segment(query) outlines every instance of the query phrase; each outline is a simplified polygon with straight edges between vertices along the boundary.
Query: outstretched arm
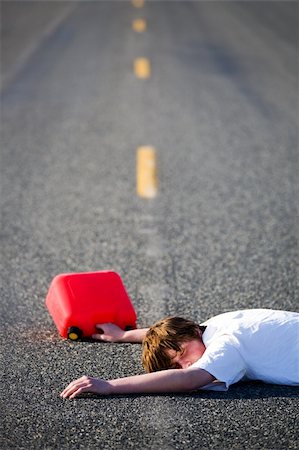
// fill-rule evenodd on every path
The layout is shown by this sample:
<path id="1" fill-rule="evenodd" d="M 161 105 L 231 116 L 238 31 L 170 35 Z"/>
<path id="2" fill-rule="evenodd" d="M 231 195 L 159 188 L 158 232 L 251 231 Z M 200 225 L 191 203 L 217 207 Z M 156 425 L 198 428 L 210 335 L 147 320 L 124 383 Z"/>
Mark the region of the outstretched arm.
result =
<path id="1" fill-rule="evenodd" d="M 116 325 L 111 323 L 104 324 L 97 324 L 96 327 L 99 333 L 94 334 L 92 337 L 97 340 L 107 342 L 112 342 L 133 343 L 141 343 L 145 337 L 148 328 L 136 329 L 125 331 L 120 328 Z"/>
<path id="2" fill-rule="evenodd" d="M 64 398 L 73 398 L 84 392 L 91 392 L 103 395 L 139 393 L 156 393 L 179 392 L 188 392 L 199 388 L 212 382 L 215 378 L 205 370 L 198 368 L 190 368 L 186 369 L 174 369 L 166 370 L 145 374 L 116 379 L 108 381 L 85 376 L 69 384 L 60 395 Z"/>

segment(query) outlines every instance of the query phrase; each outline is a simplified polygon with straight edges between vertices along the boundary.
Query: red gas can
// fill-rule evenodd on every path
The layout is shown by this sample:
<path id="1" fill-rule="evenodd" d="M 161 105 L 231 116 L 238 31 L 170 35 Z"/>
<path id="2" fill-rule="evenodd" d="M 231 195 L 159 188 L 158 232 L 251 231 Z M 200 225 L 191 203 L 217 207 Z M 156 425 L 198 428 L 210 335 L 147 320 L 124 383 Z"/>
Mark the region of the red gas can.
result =
<path id="1" fill-rule="evenodd" d="M 120 277 L 116 272 L 108 271 L 102 271 L 100 272 L 74 273 L 57 275 L 53 280 L 50 286 L 46 299 L 46 305 L 61 336 L 74 340 L 84 337 L 89 337 L 97 331 L 94 325 L 102 323 L 113 323 L 124 329 L 129 329 L 136 328 L 136 314 L 131 302 Z"/>

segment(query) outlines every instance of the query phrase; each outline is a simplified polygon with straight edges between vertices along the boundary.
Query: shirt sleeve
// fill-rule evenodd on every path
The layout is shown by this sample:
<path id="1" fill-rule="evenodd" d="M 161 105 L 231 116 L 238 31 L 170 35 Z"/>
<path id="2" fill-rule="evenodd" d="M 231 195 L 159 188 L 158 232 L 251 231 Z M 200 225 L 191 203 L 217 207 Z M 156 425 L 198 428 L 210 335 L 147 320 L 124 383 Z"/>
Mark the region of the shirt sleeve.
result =
<path id="1" fill-rule="evenodd" d="M 239 352 L 233 337 L 227 335 L 223 335 L 214 340 L 206 349 L 202 357 L 191 366 L 193 367 L 200 368 L 205 370 L 215 377 L 218 381 L 224 382 L 227 388 L 232 384 L 237 382 L 242 379 L 245 374 L 246 370 L 245 362 Z"/>

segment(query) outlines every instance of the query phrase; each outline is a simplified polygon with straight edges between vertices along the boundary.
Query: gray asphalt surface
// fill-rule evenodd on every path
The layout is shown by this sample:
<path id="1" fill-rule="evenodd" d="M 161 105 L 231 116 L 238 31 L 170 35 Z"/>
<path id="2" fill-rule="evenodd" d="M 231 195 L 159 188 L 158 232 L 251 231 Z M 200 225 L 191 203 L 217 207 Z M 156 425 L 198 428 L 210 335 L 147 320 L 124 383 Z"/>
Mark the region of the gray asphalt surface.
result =
<path id="1" fill-rule="evenodd" d="M 60 338 L 43 304 L 51 280 L 57 273 L 112 269 L 120 273 L 136 309 L 139 326 L 145 326 L 170 313 L 201 320 L 229 310 L 258 307 L 298 310 L 298 16 L 298 2 L 149 2 L 139 11 L 126 1 L 116 2 L 74 2 L 67 13 L 68 4 L 43 2 L 45 10 L 32 19 L 27 33 L 20 34 L 14 15 L 22 12 L 22 2 L 2 2 L 2 64 L 6 79 L 1 98 L 2 113 L 1 178 L 1 272 L 2 424 L 1 449 L 66 449 L 185 449 L 216 448 L 275 449 L 298 448 L 298 388 L 241 382 L 226 393 L 196 393 L 188 395 L 119 396 L 107 399 L 89 395 L 73 401 L 62 401 L 58 395 L 68 382 L 84 374 L 107 378 L 142 373 L 139 346 L 87 342 L 73 343 Z M 135 196 L 135 151 L 139 145 L 154 145 L 158 153 L 159 193 L 151 202 Z M 150 58 L 153 73 L 149 80 L 138 80 L 133 73 L 133 60 L 141 55 Z M 148 30 L 140 35 L 132 32 L 131 21 L 139 16 L 148 20 Z M 41 16 L 54 20 L 40 30 Z M 26 2 L 34 17 L 35 3 Z"/>

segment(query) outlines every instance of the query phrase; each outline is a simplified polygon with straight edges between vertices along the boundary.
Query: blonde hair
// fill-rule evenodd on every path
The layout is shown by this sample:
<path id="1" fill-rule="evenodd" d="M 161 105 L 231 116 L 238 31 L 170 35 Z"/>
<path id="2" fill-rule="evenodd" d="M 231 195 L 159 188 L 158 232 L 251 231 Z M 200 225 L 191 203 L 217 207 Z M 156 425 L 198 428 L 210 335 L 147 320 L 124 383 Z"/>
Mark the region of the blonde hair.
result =
<path id="1" fill-rule="evenodd" d="M 168 317 L 158 322 L 151 327 L 149 329 L 143 342 L 142 353 L 142 362 L 144 367 L 147 372 L 151 372 L 168 369 L 173 366 L 172 360 L 168 354 L 168 350 L 180 351 L 182 343 L 190 341 L 194 339 L 200 339 L 199 330 L 204 331 L 205 327 L 200 326 L 193 321 L 179 317 Z"/>

